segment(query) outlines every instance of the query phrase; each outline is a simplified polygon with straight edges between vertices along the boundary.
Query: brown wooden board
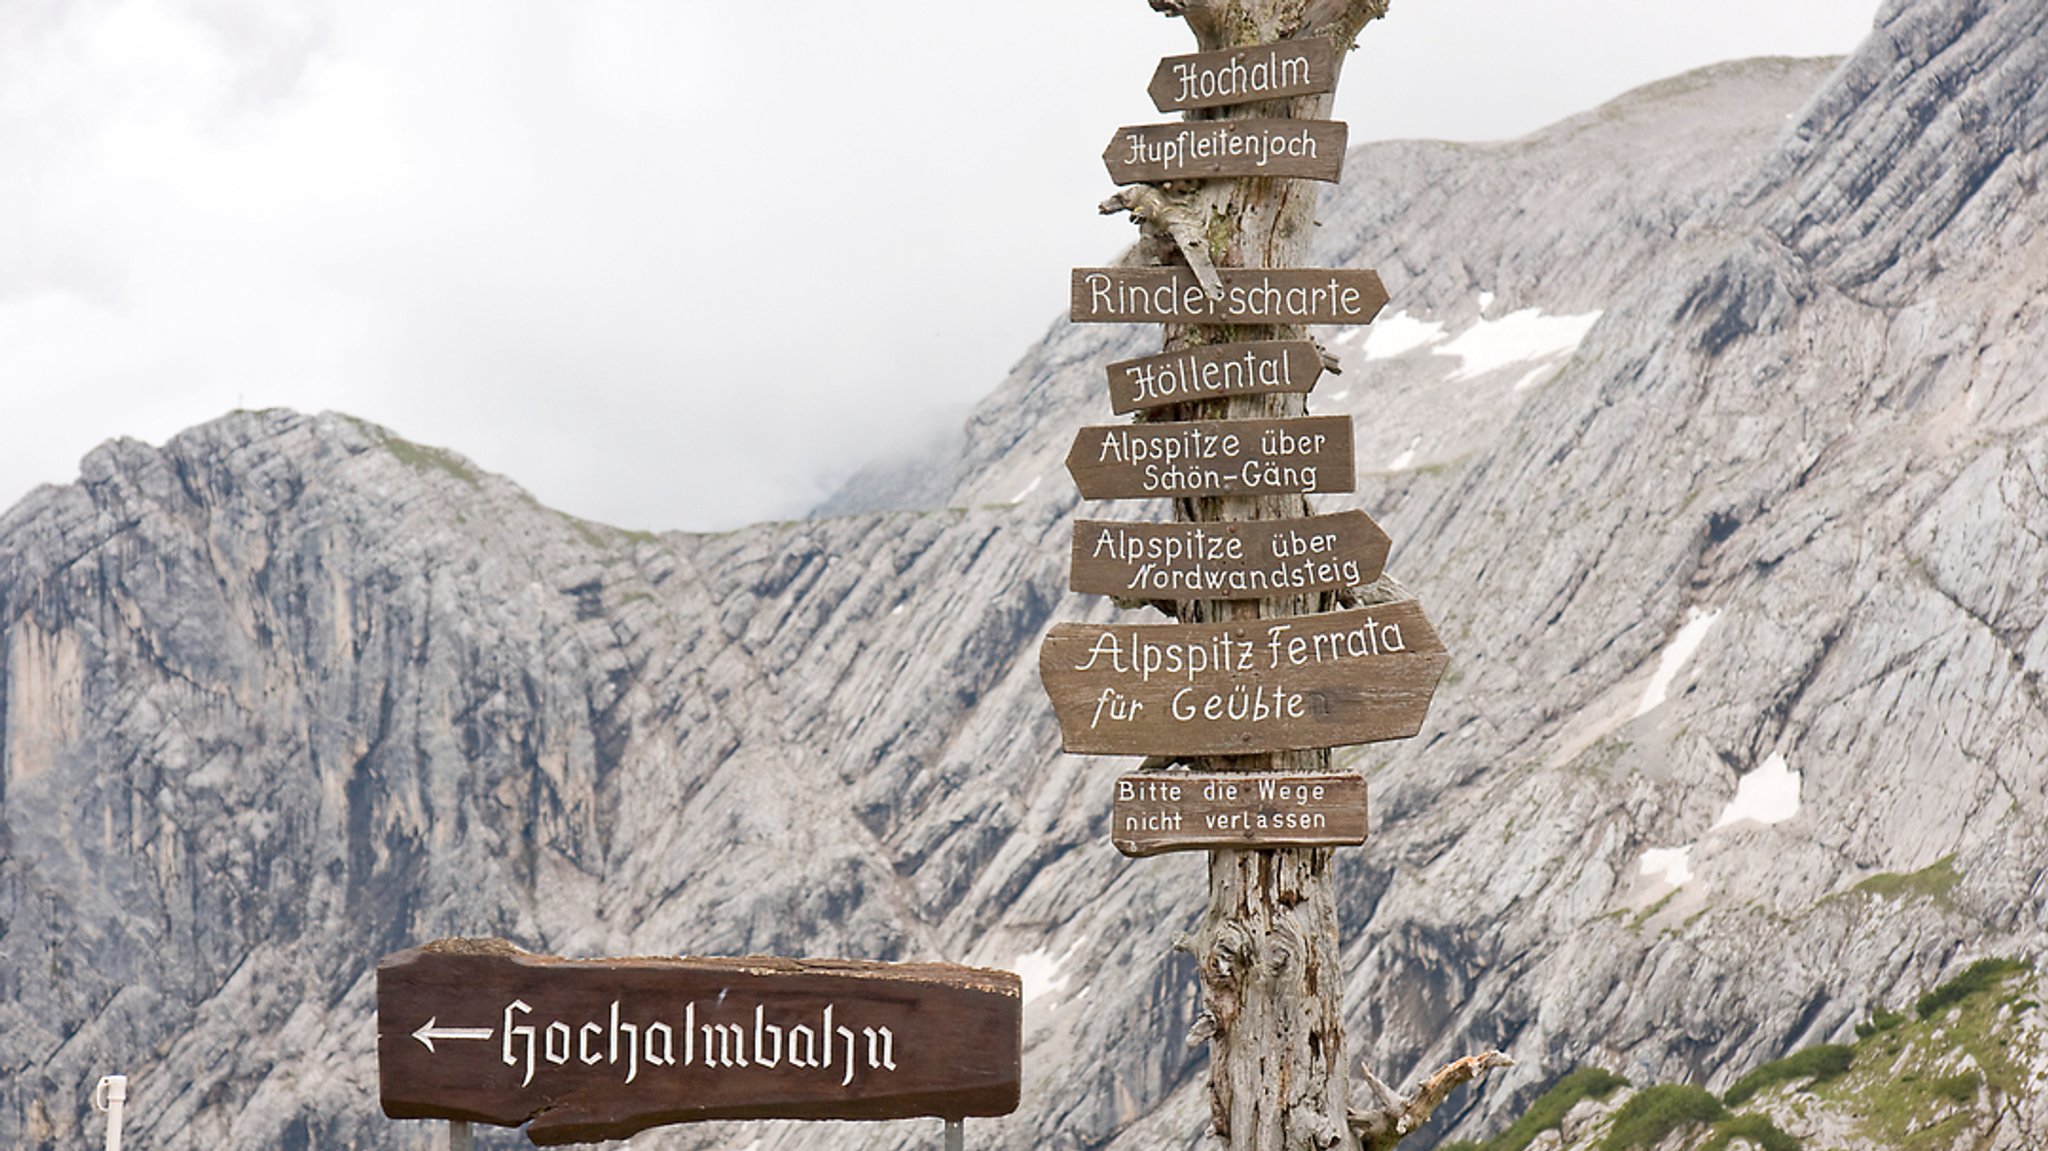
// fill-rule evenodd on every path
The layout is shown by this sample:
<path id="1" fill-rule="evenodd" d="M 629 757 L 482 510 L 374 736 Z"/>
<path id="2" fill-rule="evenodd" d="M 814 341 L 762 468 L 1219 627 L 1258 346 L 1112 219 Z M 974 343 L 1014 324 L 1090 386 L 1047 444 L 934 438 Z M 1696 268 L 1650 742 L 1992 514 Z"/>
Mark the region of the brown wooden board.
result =
<path id="1" fill-rule="evenodd" d="M 1366 778 L 1350 773 L 1287 774 L 1200 774 L 1166 770 L 1123 776 L 1116 781 L 1112 811 L 1111 841 L 1125 856 L 1140 857 L 1175 851 L 1250 848 L 1347 846 L 1363 844 L 1369 836 Z"/>
<path id="2" fill-rule="evenodd" d="M 1229 177 L 1297 178 L 1331 182 L 1340 181 L 1349 130 L 1343 122 L 1280 118 L 1242 119 L 1180 122 L 1120 127 L 1101 155 L 1111 180 L 1118 185 Z"/>
<path id="3" fill-rule="evenodd" d="M 1415 600 L 1301 617 L 1195 624 L 1056 624 L 1040 647 L 1040 674 L 1062 728 L 1064 751 L 1077 754 L 1220 755 L 1338 746 L 1412 737 L 1420 728 L 1449 655 Z"/>
<path id="4" fill-rule="evenodd" d="M 1147 92 L 1160 112 L 1212 107 L 1328 92 L 1335 88 L 1337 55 L 1334 43 L 1324 36 L 1248 47 L 1227 49 L 1161 59 Z"/>
<path id="5" fill-rule="evenodd" d="M 1084 499 L 1101 499 L 1348 492 L 1355 490 L 1355 455 L 1350 415 L 1259 420 L 1188 421 L 1083 427 L 1078 433 L 1067 460 L 1068 469 Z"/>
<path id="6" fill-rule="evenodd" d="M 1210 345 L 1112 363 L 1106 369 L 1112 409 L 1119 415 L 1181 403 L 1244 395 L 1310 392 L 1324 370 L 1323 358 L 1314 342 L 1306 340 L 1256 341 Z"/>
<path id="7" fill-rule="evenodd" d="M 1354 511 L 1292 519 L 1216 523 L 1129 523 L 1083 520 L 1074 525 L 1071 576 L 1072 591 L 1131 599 L 1200 600 L 1259 599 L 1361 586 L 1380 578 L 1391 540 L 1364 511 Z"/>
<path id="8" fill-rule="evenodd" d="M 1165 322 L 1215 324 L 1365 324 L 1375 317 L 1389 298 L 1380 279 L 1373 270 L 1228 268 L 1216 269 L 1223 292 L 1212 298 L 1190 268 L 1176 267 L 1073 269 L 1070 317 L 1074 322 Z"/>
<path id="9" fill-rule="evenodd" d="M 1020 1085 L 1021 988 L 1013 973 L 938 964 L 890 964 L 835 960 L 646 958 L 574 960 L 528 954 L 498 940 L 445 940 L 386 957 L 378 966 L 378 1068 L 382 1107 L 393 1118 L 455 1119 L 525 1127 L 530 1140 L 541 1145 L 622 1138 L 660 1124 L 723 1118 L 872 1119 L 1003 1115 L 1016 1109 Z"/>

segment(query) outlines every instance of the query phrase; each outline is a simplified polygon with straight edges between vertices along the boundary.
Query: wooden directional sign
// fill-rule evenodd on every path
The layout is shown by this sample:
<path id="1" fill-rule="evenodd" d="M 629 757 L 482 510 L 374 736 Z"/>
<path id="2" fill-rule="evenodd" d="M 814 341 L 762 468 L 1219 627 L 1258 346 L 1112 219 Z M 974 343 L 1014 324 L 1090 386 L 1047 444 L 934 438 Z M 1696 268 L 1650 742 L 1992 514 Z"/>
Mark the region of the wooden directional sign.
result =
<path id="1" fill-rule="evenodd" d="M 1389 299 L 1377 273 L 1371 270 L 1226 268 L 1217 270 L 1223 292 L 1212 298 L 1189 267 L 1074 268 L 1070 316 L 1074 322 L 1161 322 L 1217 324 L 1368 324 Z"/>
<path id="2" fill-rule="evenodd" d="M 1361 510 L 1336 514 L 1276 520 L 1220 523 L 1123 523 L 1082 520 L 1074 524 L 1071 587 L 1077 592 L 1135 599 L 1200 600 L 1258 599 L 1361 586 L 1379 578 L 1390 546 L 1389 537 Z"/>
<path id="3" fill-rule="evenodd" d="M 1125 856 L 1144 857 L 1173 851 L 1248 848 L 1347 846 L 1365 843 L 1368 836 L 1367 785 L 1363 776 L 1347 773 L 1295 775 L 1249 774 L 1199 774 L 1171 771 L 1126 775 L 1117 780 L 1112 815 L 1111 841 Z"/>
<path id="4" fill-rule="evenodd" d="M 1333 416 L 1259 420 L 1190 421 L 1085 427 L 1080 430 L 1066 462 L 1083 498 L 1098 499 L 1344 492 L 1355 490 L 1355 459 L 1351 416 Z"/>
<path id="5" fill-rule="evenodd" d="M 1166 353 L 1108 364 L 1107 375 L 1113 411 L 1122 414 L 1181 403 L 1245 395 L 1310 392 L 1324 370 L 1322 355 L 1311 340 L 1226 343 Z"/>
<path id="6" fill-rule="evenodd" d="M 1343 122 L 1276 118 L 1181 122 L 1121 127 L 1103 151 L 1103 162 L 1113 182 L 1119 185 L 1225 177 L 1288 177 L 1333 182 L 1340 181 L 1348 130 Z"/>
<path id="7" fill-rule="evenodd" d="M 1217 755 L 1337 746 L 1411 737 L 1419 730 L 1449 655 L 1415 600 L 1300 617 L 1201 624 L 1056 624 L 1041 647 L 1040 672 L 1062 729 L 1064 750 L 1076 754 Z"/>
<path id="8" fill-rule="evenodd" d="M 618 1139 L 659 1124 L 722 1118 L 872 1119 L 1006 1114 L 1018 1106 L 1022 994 L 1015 974 L 949 965 L 760 958 L 571 960 L 528 954 L 498 940 L 446 940 L 387 957 L 378 967 L 378 1065 L 382 1109 L 392 1118 L 442 1118 L 521 1126 L 536 1145 Z"/>
<path id="9" fill-rule="evenodd" d="M 1157 108 L 1162 112 L 1218 106 L 1328 92 L 1335 88 L 1337 56 L 1335 45 L 1327 38 L 1314 38 L 1165 58 L 1161 61 L 1147 90 Z"/>

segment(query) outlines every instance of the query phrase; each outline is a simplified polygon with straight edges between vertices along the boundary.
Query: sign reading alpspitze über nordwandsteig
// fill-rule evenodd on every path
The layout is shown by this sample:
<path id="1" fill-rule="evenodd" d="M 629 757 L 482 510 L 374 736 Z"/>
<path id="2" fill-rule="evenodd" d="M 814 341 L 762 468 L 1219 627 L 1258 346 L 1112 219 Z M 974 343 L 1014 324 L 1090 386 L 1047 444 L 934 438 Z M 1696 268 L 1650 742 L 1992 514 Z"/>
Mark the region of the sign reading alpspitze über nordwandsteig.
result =
<path id="1" fill-rule="evenodd" d="M 1040 671 L 1069 753 L 1123 755 L 1222 755 L 1341 746 L 1412 737 L 1419 731 L 1449 655 L 1416 601 L 1405 600 L 1381 605 L 1298 617 L 1189 624 L 1056 624 L 1040 648 Z"/>
<path id="2" fill-rule="evenodd" d="M 871 1119 L 1000 1115 L 1015 1110 L 1020 1095 L 1021 986 L 1013 973 L 943 964 L 890 964 L 840 960 L 647 958 L 574 960 L 529 954 L 498 940 L 446 940 L 387 957 L 378 967 L 378 1066 L 382 1107 L 393 1118 L 463 1119 L 525 1128 L 536 1145 L 615 1139 L 661 1124 L 724 1118 Z"/>
<path id="3" fill-rule="evenodd" d="M 1074 525 L 1070 586 L 1076 592 L 1132 599 L 1203 600 L 1257 599 L 1358 587 L 1380 578 L 1391 540 L 1363 511 L 1352 510 L 1320 516 L 1220 523 L 1133 523 L 1081 520 Z"/>

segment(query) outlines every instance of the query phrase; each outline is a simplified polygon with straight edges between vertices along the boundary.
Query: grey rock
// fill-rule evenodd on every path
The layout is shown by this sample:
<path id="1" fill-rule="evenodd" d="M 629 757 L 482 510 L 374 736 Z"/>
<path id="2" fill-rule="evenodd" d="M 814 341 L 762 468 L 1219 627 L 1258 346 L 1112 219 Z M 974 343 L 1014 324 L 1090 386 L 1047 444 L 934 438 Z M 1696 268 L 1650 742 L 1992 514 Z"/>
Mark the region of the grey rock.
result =
<path id="1" fill-rule="evenodd" d="M 1419 739 L 1342 755 L 1373 778 L 1375 839 L 1338 855 L 1354 1053 L 1392 1082 L 1497 1044 L 1519 1067 L 1448 1107 L 1428 1134 L 1482 1132 L 1574 1064 L 1720 1087 L 1763 1059 L 1831 1037 L 1981 954 L 2042 955 L 2048 865 L 2048 389 L 2042 386 L 2044 15 L 2033 5 L 1928 0 L 1887 6 L 1872 39 L 1849 61 L 1747 61 L 1674 78 L 1518 142 L 1365 146 L 1324 204 L 1320 261 L 1379 267 L 1396 301 L 1369 336 L 1330 334 L 1345 367 L 1310 403 L 1358 415 L 1361 490 L 1318 505 L 1368 509 L 1395 538 L 1392 566 L 1440 625 L 1455 661 Z M 834 509 L 917 505 L 702 536 L 625 532 L 559 515 L 457 456 L 336 414 L 238 413 L 154 447 L 117 440 L 0 521 L 0 1146 L 78 1146 L 94 1128 L 85 1097 L 99 1074 L 132 1075 L 131 1142 L 151 1149 L 432 1145 L 436 1132 L 378 1115 L 370 1019 L 377 957 L 443 934 L 493 934 L 554 954 L 783 953 L 1032 965 L 1023 1108 L 971 1126 L 975 1145 L 1089 1149 L 1198 1144 L 1206 1121 L 1191 972 L 1169 945 L 1205 903 L 1200 858 L 1122 859 L 1106 842 L 1110 762 L 1064 756 L 1036 675 L 1037 639 L 1054 619 L 1112 619 L 1114 608 L 1063 591 L 1072 491 L 1060 464 L 1077 425 L 1107 420 L 1100 365 L 1156 346 L 1147 330 L 1054 326 L 940 455 L 840 494 Z M 926 1147 L 937 1125 L 751 1124 L 649 1132 L 635 1147 Z M 1715 827 L 1741 783 L 1777 755 L 1799 778 L 1796 816 Z M 1695 617 L 1714 620 L 1655 708 L 1640 707 L 1672 643 Z M 1959 879 L 1936 898 L 1857 887 L 1947 860 Z M 1691 878 L 1677 887 L 1641 870 L 1645 851 L 1690 846 Z"/>

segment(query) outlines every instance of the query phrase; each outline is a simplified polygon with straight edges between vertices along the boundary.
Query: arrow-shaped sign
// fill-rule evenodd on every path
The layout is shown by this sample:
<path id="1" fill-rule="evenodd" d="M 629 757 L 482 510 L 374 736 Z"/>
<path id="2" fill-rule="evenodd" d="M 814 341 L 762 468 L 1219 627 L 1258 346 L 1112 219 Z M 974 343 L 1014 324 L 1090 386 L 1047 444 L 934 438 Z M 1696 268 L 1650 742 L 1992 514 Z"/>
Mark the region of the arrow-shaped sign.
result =
<path id="1" fill-rule="evenodd" d="M 423 1026 L 410 1035 L 416 1039 L 431 1053 L 434 1049 L 433 1041 L 437 1039 L 444 1040 L 490 1040 L 494 1033 L 492 1028 L 474 1028 L 436 1027 L 437 1017 L 431 1017 Z"/>

